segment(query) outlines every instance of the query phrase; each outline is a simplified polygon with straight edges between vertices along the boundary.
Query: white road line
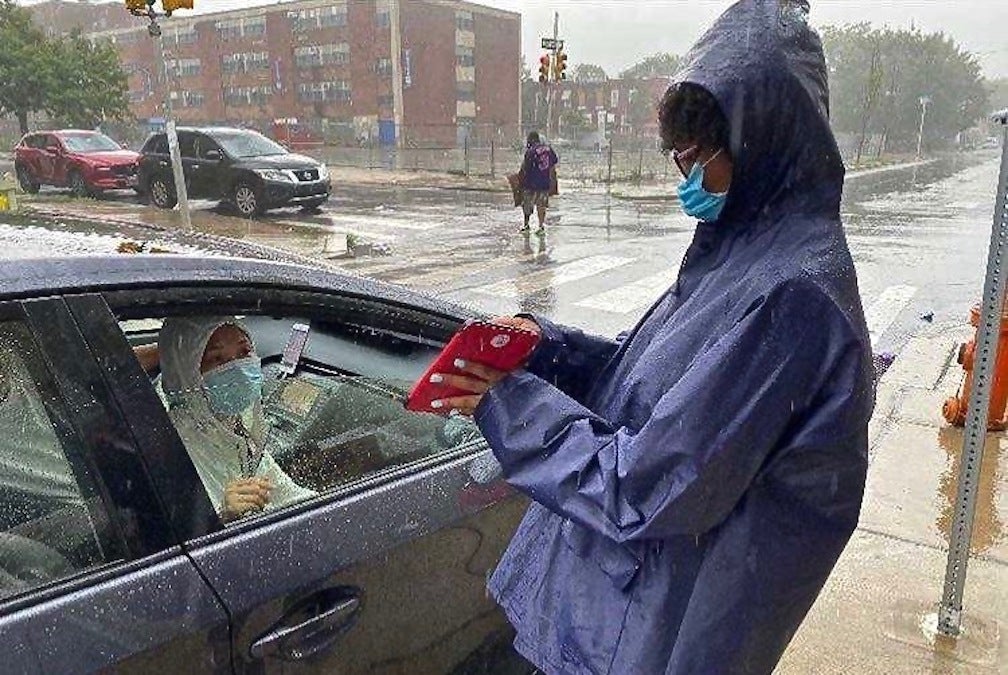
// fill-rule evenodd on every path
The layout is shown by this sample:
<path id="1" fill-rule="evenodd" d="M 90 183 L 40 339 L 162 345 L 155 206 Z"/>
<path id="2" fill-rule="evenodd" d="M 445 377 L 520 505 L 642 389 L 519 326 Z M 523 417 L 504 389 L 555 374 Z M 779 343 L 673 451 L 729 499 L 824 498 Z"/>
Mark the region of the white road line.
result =
<path id="1" fill-rule="evenodd" d="M 554 288 L 561 285 L 586 278 L 631 263 L 636 259 L 602 255 L 598 255 L 578 260 L 511 279 L 507 279 L 471 289 L 473 292 L 511 298 L 518 298 L 548 288 Z"/>
<path id="2" fill-rule="evenodd" d="M 865 311 L 865 315 L 873 348 L 877 345 L 879 339 L 894 322 L 899 314 L 913 298 L 917 291 L 915 287 L 904 285 L 897 285 L 886 288 L 883 292 Z"/>
<path id="3" fill-rule="evenodd" d="M 584 299 L 575 303 L 575 306 L 618 314 L 626 314 L 650 306 L 675 280 L 675 273 L 666 269 L 661 272 Z"/>
<path id="4" fill-rule="evenodd" d="M 419 231 L 427 231 L 446 227 L 444 222 L 421 221 L 407 218 L 398 218 L 383 216 L 379 211 L 372 215 L 364 214 L 342 215 L 326 215 L 334 227 L 364 227 L 374 225 L 396 229 Z"/>

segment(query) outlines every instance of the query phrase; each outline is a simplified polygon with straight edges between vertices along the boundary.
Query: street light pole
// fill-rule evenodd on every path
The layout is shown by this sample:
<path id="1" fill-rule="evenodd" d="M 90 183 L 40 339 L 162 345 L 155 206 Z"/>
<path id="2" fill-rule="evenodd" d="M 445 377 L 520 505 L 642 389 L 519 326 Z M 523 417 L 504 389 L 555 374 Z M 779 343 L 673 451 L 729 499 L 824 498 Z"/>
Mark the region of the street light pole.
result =
<path id="1" fill-rule="evenodd" d="M 156 50 L 156 58 L 163 68 L 162 73 L 164 88 L 163 110 L 166 122 L 166 135 L 168 143 L 178 207 L 184 228 L 188 230 L 192 230 L 192 225 L 188 198 L 173 111 L 171 80 L 163 44 L 163 35 L 159 29 L 151 31 L 151 36 L 155 40 Z"/>
<path id="2" fill-rule="evenodd" d="M 552 81 L 552 76 L 546 81 L 547 105 L 547 117 L 546 132 L 548 141 L 552 141 L 552 130 L 554 126 L 553 114 L 556 89 L 556 83 Z M 554 14 L 553 41 L 552 53 L 553 57 L 551 69 L 556 65 L 558 30 L 558 19 L 559 15 L 556 11 Z"/>
<path id="3" fill-rule="evenodd" d="M 931 98 L 927 96 L 921 96 L 919 100 L 922 108 L 919 130 L 916 159 L 920 160 L 922 157 L 922 147 L 924 123 L 927 110 L 927 106 L 931 103 Z"/>

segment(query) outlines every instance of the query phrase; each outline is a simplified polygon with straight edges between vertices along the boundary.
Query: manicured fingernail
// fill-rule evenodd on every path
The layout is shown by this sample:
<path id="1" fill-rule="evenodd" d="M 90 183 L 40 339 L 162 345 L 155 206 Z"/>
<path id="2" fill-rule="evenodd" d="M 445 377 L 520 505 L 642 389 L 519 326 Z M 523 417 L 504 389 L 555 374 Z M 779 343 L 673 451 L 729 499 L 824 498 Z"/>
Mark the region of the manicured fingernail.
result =
<path id="1" fill-rule="evenodd" d="M 465 360 L 461 359 L 455 359 L 454 361 L 454 365 L 456 368 L 463 369 L 465 368 L 467 364 Z"/>
<path id="2" fill-rule="evenodd" d="M 428 380 L 432 383 L 442 383 L 444 380 L 443 376 L 440 374 L 432 374 Z"/>
<path id="3" fill-rule="evenodd" d="M 444 404 L 445 403 L 441 400 L 435 400 L 431 402 L 431 408 L 438 409 L 442 408 Z"/>

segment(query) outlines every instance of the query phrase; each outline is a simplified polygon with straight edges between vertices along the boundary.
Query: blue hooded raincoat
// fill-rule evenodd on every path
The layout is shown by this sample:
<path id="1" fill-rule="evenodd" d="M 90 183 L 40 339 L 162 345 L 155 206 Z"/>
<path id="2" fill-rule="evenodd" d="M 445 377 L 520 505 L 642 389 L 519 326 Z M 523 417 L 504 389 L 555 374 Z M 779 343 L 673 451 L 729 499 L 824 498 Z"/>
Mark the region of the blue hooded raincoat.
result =
<path id="1" fill-rule="evenodd" d="M 474 415 L 510 482 L 534 500 L 489 585 L 517 631 L 516 649 L 548 674 L 686 674 L 770 673 L 815 599 L 857 523 L 867 467 L 867 424 L 874 401 L 870 349 L 852 261 L 838 215 L 844 170 L 829 126 L 826 72 L 820 40 L 807 25 L 803 2 L 744 0 L 731 7 L 695 45 L 676 81 L 700 84 L 715 96 L 729 121 L 734 172 L 727 202 L 718 222 L 699 224 L 675 284 L 631 331 L 613 342 L 539 319 L 544 337 L 526 372 L 513 373 L 489 391 Z"/>

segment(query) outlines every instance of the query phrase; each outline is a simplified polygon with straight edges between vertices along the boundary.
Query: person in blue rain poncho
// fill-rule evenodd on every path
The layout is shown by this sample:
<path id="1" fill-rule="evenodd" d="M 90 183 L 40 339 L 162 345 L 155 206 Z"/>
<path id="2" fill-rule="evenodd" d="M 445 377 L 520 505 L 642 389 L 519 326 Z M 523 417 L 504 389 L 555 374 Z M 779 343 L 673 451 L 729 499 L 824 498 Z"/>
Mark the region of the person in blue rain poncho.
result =
<path id="1" fill-rule="evenodd" d="M 770 673 L 824 584 L 858 521 L 867 464 L 867 424 L 873 406 L 872 359 L 855 274 L 839 215 L 844 170 L 828 119 L 827 71 L 819 38 L 807 24 L 807 4 L 800 1 L 742 0 L 727 10 L 693 47 L 658 108 L 662 142 L 684 174 L 678 191 L 682 208 L 699 220 L 675 282 L 633 329 L 611 341 L 532 316 L 499 320 L 541 331 L 542 341 L 525 368 L 508 374 L 465 363 L 466 376 L 440 376 L 473 394 L 445 400 L 440 406 L 472 414 L 502 466 L 505 479 L 534 500 L 489 584 L 517 632 L 515 648 L 545 674 L 711 674 Z"/>

